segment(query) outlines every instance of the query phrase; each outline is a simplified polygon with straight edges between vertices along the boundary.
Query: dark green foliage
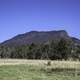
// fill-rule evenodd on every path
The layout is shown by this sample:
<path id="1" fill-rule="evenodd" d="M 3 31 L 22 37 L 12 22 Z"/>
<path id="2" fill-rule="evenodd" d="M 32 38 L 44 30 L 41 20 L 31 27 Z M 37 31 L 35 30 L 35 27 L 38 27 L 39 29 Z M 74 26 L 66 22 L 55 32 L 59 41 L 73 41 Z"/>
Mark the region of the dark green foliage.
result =
<path id="1" fill-rule="evenodd" d="M 80 60 L 80 45 L 76 45 L 74 49 L 73 47 L 72 55 L 70 56 L 72 56 L 74 60 Z M 76 54 L 75 55 L 75 53 L 76 53 Z"/>
<path id="2" fill-rule="evenodd" d="M 67 60 L 71 58 L 74 59 L 72 60 L 79 59 L 80 61 L 80 47 L 78 44 L 76 47 L 72 47 L 72 41 L 66 40 L 62 38 L 63 39 L 58 40 L 60 41 L 55 41 L 53 40 L 47 43 L 37 44 L 31 43 L 33 44 L 27 45 L 25 45 L 17 47 L 12 47 L 4 46 L 0 46 L 0 58 L 14 58 L 29 59 L 46 59 L 50 60 L 48 59 L 55 60 L 63 60 L 61 59 Z"/>
<path id="3" fill-rule="evenodd" d="M 68 43 L 70 42 L 63 39 L 61 39 L 58 44 L 56 50 L 57 48 L 57 54 L 58 54 L 60 59 L 63 59 L 67 60 L 69 56 L 71 51 L 70 52 L 70 47 L 69 47 L 71 43 Z"/>

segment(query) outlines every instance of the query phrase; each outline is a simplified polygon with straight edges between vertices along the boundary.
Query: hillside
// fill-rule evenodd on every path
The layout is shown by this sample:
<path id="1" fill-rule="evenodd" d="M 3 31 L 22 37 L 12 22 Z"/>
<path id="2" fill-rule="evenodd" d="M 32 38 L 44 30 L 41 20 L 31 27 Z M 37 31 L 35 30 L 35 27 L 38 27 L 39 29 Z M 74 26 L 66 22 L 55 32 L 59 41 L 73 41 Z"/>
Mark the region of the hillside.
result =
<path id="1" fill-rule="evenodd" d="M 64 30 L 61 30 L 57 31 L 44 31 L 38 32 L 40 31 L 34 31 L 28 32 L 24 34 L 20 34 L 16 36 L 9 40 L 3 42 L 2 45 L 15 46 L 27 45 L 28 44 L 35 43 L 36 44 L 45 43 L 52 40 L 60 40 L 62 38 L 68 40 L 73 40 L 74 43 L 80 44 L 80 40 L 79 39 L 70 37 L 66 31 Z"/>
<path id="2" fill-rule="evenodd" d="M 39 31 L 41 32 L 37 31 L 33 31 L 23 34 L 18 35 L 9 40 L 8 40 L 4 42 L 0 45 L 0 58 L 13 58 L 28 59 L 44 59 L 59 60 L 65 59 L 66 60 L 71 59 L 76 60 L 76 59 L 80 60 L 80 40 L 76 38 L 69 36 L 67 32 L 64 30 L 60 30 L 58 31 Z"/>

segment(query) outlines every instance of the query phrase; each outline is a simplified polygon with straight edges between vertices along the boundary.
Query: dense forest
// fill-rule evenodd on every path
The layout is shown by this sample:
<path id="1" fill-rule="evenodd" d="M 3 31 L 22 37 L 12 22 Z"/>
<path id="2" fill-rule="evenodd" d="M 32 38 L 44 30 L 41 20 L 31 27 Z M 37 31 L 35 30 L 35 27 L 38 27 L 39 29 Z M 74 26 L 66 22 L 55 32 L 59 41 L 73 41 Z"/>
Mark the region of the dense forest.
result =
<path id="1" fill-rule="evenodd" d="M 53 40 L 46 43 L 38 44 L 34 44 L 34 43 L 27 45 L 18 46 L 12 47 L 0 45 L 0 58 L 11 58 L 26 59 L 44 59 L 59 60 L 64 60 L 62 59 L 67 60 L 71 60 L 69 59 L 74 60 L 80 60 L 80 45 L 76 45 L 76 43 L 74 46 L 73 41 L 66 40 L 64 39 L 60 39 L 59 41 L 55 41 Z"/>

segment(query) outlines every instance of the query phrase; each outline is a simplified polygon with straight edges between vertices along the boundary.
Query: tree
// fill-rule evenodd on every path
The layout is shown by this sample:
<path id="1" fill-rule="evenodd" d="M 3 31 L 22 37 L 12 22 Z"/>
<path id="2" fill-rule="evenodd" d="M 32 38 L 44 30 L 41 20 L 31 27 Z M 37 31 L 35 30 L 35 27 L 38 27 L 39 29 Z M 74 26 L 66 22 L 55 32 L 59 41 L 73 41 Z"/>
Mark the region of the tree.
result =
<path id="1" fill-rule="evenodd" d="M 70 46 L 70 42 L 68 40 L 62 39 L 61 39 L 58 44 L 57 47 L 57 54 L 58 54 L 60 59 L 64 59 L 67 60 L 71 52 Z"/>
<path id="2" fill-rule="evenodd" d="M 42 56 L 41 54 L 41 59 L 48 59 L 49 61 L 49 45 L 47 44 L 42 44 L 41 46 L 41 50 Z"/>
<path id="3" fill-rule="evenodd" d="M 79 60 L 80 60 L 80 45 L 77 45 L 74 50 L 74 54 L 73 52 L 72 56 L 75 61 L 76 59 Z"/>

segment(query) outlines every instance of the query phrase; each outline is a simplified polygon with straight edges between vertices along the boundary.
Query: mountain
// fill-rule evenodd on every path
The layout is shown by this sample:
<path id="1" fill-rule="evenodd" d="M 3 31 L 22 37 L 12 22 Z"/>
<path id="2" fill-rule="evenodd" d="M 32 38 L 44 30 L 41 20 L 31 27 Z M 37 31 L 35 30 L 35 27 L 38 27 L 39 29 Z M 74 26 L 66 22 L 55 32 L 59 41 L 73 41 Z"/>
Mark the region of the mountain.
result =
<path id="1" fill-rule="evenodd" d="M 72 37 L 72 41 L 76 44 L 80 44 L 80 40 L 74 37 Z"/>
<path id="2" fill-rule="evenodd" d="M 64 30 L 60 30 L 58 31 L 33 31 L 22 34 L 20 34 L 16 36 L 9 40 L 3 42 L 2 45 L 13 46 L 18 46 L 25 45 L 33 43 L 37 44 L 44 43 L 45 43 L 52 40 L 61 40 L 59 39 L 63 38 L 67 40 L 72 40 L 74 43 L 79 44 L 80 44 L 80 40 L 76 38 L 70 37 L 66 31 Z"/>

